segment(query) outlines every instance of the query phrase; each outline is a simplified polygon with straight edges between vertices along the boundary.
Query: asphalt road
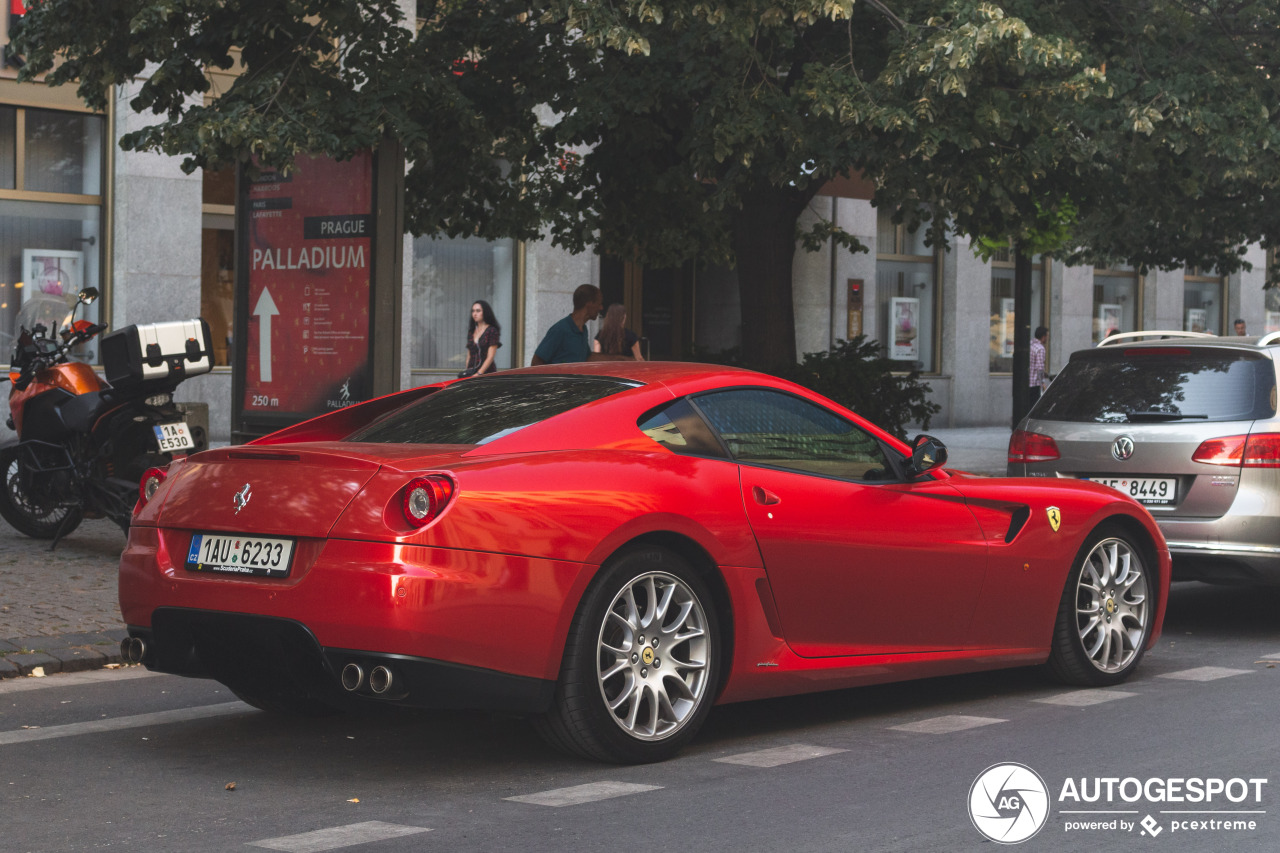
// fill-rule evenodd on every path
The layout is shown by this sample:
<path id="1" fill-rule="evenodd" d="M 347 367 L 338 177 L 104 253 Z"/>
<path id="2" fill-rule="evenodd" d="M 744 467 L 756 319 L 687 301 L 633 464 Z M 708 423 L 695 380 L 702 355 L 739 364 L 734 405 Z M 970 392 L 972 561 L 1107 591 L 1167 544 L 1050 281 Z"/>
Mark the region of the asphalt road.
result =
<path id="1" fill-rule="evenodd" d="M 0 681 L 0 849 L 7 851 L 139 850 L 160 851 L 292 850 L 419 851 L 663 850 L 940 851 L 996 850 L 970 819 L 970 790 L 990 766 L 1015 761 L 1037 772 L 1048 795 L 982 818 L 1003 833 L 1040 810 L 1044 827 L 1019 850 L 1274 850 L 1280 847 L 1280 668 L 1280 592 L 1177 585 L 1163 639 L 1129 684 L 1104 690 L 1067 691 L 1027 668 L 717 708 L 692 747 L 672 762 L 644 767 L 603 766 L 559 756 L 543 745 L 524 720 L 487 715 L 395 712 L 306 720 L 277 719 L 238 703 L 217 683 L 176 679 L 133 668 Z M 1209 802 L 1191 802 L 1193 779 L 1205 790 L 1223 782 Z M 1181 802 L 1155 801 L 1137 789 L 1155 795 L 1171 789 Z M 1220 829 L 1222 821 L 1253 822 L 1254 829 Z"/>

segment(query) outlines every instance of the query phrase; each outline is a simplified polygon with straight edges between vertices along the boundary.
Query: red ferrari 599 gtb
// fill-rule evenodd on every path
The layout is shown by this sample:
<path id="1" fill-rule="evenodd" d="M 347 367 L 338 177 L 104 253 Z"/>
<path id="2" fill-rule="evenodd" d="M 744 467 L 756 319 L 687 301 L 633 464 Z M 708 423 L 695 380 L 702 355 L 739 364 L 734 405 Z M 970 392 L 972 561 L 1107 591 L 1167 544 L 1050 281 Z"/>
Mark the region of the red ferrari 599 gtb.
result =
<path id="1" fill-rule="evenodd" d="M 120 565 L 120 601 L 129 632 L 125 656 L 158 671 L 219 679 L 249 704 L 271 711 L 315 714 L 358 701 L 530 713 L 551 744 L 608 762 L 646 762 L 668 758 L 690 740 L 716 703 L 1038 663 L 1074 685 L 1108 685 L 1126 679 L 1159 635 L 1171 568 L 1165 542 L 1145 508 L 1110 487 L 1070 480 L 977 478 L 944 469 L 945 447 L 924 435 L 910 447 L 846 409 L 789 382 L 743 370 L 688 364 L 597 362 L 513 371 L 409 390 L 317 418 L 244 445 L 210 450 L 148 473 Z"/>

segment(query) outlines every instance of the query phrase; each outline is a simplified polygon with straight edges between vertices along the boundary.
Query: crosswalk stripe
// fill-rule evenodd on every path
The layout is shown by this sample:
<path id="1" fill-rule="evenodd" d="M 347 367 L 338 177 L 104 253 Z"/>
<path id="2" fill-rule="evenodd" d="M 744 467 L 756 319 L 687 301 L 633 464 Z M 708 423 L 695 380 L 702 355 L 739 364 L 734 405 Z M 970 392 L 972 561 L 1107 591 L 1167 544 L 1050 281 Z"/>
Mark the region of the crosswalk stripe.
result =
<path id="1" fill-rule="evenodd" d="M 1251 673 L 1253 670 L 1248 670 L 1209 666 L 1206 666 L 1162 674 L 1158 677 L 1170 679 L 1203 682 L 1215 680 L 1232 676 Z"/>
<path id="2" fill-rule="evenodd" d="M 550 790 L 533 794 L 503 798 L 507 800 L 543 806 L 560 807 L 585 803 L 661 789 L 662 786 L 606 781 Z"/>
<path id="3" fill-rule="evenodd" d="M 948 715 L 891 727 L 889 729 L 916 733 L 939 734 L 951 733 L 1008 721 L 1004 719 L 959 715 Z"/>
<path id="4" fill-rule="evenodd" d="M 798 744 L 784 746 L 754 751 L 713 759 L 715 762 L 763 768 L 770 768 L 848 751 L 844 749 Z"/>
<path id="5" fill-rule="evenodd" d="M 0 732 L 0 746 L 87 734 L 109 732 L 235 714 L 250 713 L 252 709 L 244 703 L 238 701 L 114 718 L 109 718 L 62 725 Z"/>
<path id="6" fill-rule="evenodd" d="M 405 826 L 378 821 L 367 821 L 359 823 L 251 842 L 247 845 L 291 853 L 317 853 L 377 841 L 417 834 L 432 831 L 426 827 Z"/>
<path id="7" fill-rule="evenodd" d="M 1073 691 L 1033 700 L 1040 703 L 1051 704 L 1074 707 L 1085 707 L 1125 698 L 1129 698 L 1139 695 L 1135 693 L 1115 690 L 1094 690 Z"/>

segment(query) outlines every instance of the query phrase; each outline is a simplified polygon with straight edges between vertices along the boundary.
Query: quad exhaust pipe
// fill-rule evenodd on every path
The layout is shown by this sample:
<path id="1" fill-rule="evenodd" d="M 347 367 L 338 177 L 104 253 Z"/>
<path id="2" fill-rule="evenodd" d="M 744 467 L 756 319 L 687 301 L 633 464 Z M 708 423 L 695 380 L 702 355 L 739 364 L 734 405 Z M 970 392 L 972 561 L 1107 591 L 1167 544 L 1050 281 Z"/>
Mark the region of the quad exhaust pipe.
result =
<path id="1" fill-rule="evenodd" d="M 143 639 L 131 636 L 125 638 L 121 641 L 120 650 L 122 659 L 129 663 L 141 663 L 144 659 L 148 651 L 147 643 Z"/>
<path id="2" fill-rule="evenodd" d="M 347 692 L 356 692 L 367 686 L 368 690 L 375 695 L 382 696 L 388 693 L 392 688 L 396 680 L 393 671 L 382 665 L 375 666 L 367 675 L 361 665 L 353 662 L 345 665 L 341 672 L 341 685 Z"/>

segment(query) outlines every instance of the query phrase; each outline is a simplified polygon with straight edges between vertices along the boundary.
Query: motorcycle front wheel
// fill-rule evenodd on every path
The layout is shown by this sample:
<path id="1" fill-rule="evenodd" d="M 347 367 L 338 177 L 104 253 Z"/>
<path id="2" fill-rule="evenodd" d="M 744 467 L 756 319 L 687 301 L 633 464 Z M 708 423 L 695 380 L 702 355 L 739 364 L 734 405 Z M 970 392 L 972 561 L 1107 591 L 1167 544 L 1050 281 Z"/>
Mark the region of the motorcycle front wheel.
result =
<path id="1" fill-rule="evenodd" d="M 3 476 L 3 487 L 0 491 L 0 516 L 19 532 L 29 537 L 39 539 L 52 539 L 59 534 L 65 536 L 77 528 L 83 519 L 82 507 L 62 505 L 46 496 L 33 494 L 23 485 L 24 478 L 17 446 L 0 450 L 0 472 Z"/>

